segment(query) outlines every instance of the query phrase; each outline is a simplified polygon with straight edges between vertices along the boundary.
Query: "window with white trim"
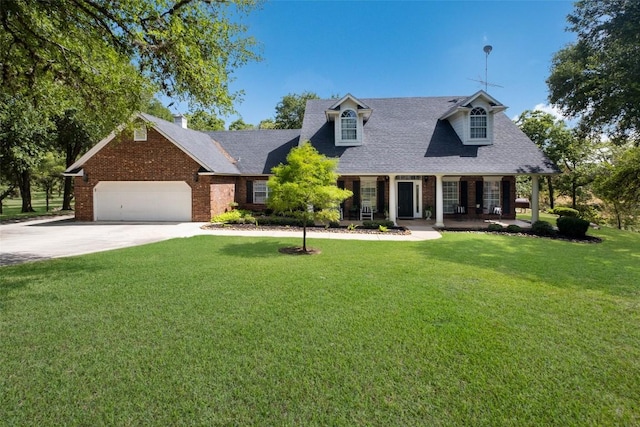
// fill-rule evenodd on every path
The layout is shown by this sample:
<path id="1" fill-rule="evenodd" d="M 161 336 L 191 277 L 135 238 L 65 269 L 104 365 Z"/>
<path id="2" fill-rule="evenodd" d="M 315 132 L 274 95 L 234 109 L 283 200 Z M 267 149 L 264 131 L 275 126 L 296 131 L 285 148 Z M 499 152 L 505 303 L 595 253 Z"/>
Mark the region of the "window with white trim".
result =
<path id="1" fill-rule="evenodd" d="M 269 188 L 266 180 L 262 180 L 258 181 L 254 181 L 253 186 L 253 203 L 258 204 L 265 204 L 268 198 L 269 192 Z"/>
<path id="2" fill-rule="evenodd" d="M 373 212 L 377 212 L 377 181 L 374 177 L 373 179 L 361 179 L 361 202 L 369 202 Z"/>
<path id="3" fill-rule="evenodd" d="M 134 128 L 134 141 L 147 141 L 147 129 L 145 124 L 143 123 L 137 123 Z"/>
<path id="4" fill-rule="evenodd" d="M 487 139 L 487 114 L 484 108 L 476 107 L 471 110 L 470 117 L 470 138 L 475 139 Z"/>
<path id="5" fill-rule="evenodd" d="M 496 206 L 500 206 L 500 181 L 484 181 L 483 190 L 483 204 L 486 211 L 487 212 L 491 213 Z"/>
<path id="6" fill-rule="evenodd" d="M 455 213 L 455 208 L 459 203 L 459 185 L 458 181 L 443 181 L 443 213 L 448 214 Z"/>
<path id="7" fill-rule="evenodd" d="M 341 140 L 357 140 L 357 114 L 352 110 L 345 110 L 341 115 Z"/>

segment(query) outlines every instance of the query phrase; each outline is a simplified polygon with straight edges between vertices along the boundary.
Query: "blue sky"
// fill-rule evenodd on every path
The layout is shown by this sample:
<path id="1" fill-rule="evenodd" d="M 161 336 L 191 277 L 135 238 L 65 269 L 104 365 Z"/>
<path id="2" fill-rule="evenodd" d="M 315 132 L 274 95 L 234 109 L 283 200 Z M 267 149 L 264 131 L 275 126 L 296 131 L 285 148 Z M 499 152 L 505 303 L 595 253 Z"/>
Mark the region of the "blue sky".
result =
<path id="1" fill-rule="evenodd" d="M 235 72 L 231 90 L 245 90 L 244 100 L 235 107 L 246 123 L 257 124 L 264 118 L 274 117 L 276 104 L 285 94 L 312 91 L 324 98 L 349 93 L 358 98 L 469 95 L 485 87 L 472 79 L 483 80 L 485 76 L 485 45 L 492 45 L 493 49 L 488 57 L 488 81 L 503 87 L 489 87 L 487 92 L 509 107 L 506 113 L 513 118 L 523 111 L 547 103 L 548 91 L 544 80 L 548 77 L 553 54 L 575 39 L 575 35 L 566 31 L 566 17 L 573 9 L 573 2 L 556 0 L 511 1 L 267 1 L 242 21 L 248 26 L 248 33 L 260 42 L 263 61 L 246 65 Z M 238 116 L 225 117 L 227 126 Z"/>

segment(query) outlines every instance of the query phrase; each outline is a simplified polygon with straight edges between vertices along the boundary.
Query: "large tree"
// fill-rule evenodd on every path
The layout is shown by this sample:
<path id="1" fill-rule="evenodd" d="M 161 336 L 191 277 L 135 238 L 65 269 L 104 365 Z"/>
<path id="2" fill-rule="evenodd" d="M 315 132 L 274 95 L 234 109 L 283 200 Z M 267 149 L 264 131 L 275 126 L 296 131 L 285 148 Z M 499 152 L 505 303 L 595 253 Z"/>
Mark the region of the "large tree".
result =
<path id="1" fill-rule="evenodd" d="M 632 227 L 636 227 L 640 218 L 640 176 L 639 164 L 640 166 L 640 147 L 634 146 L 619 146 L 607 151 L 609 158 L 599 163 L 599 170 L 594 183 L 595 194 L 611 207 L 615 218 L 615 222 L 618 228 L 623 228 L 623 224 Z"/>
<path id="2" fill-rule="evenodd" d="M 47 1 L 3 0 L 0 10 L 0 94 L 4 102 L 24 104 L 26 108 L 13 114 L 17 123 L 22 123 L 26 133 L 54 122 L 55 118 L 70 110 L 82 115 L 83 124 L 109 129 L 124 121 L 143 106 L 149 94 L 158 91 L 180 100 L 187 100 L 192 106 L 231 112 L 238 93 L 232 93 L 228 86 L 233 70 L 255 58 L 253 39 L 245 36 L 245 28 L 237 22 L 238 17 L 251 9 L 255 0 L 231 0 L 226 2 L 202 0 L 143 0 L 119 2 L 104 0 L 53 0 Z M 11 141 L 1 140 L 3 144 L 9 143 L 16 149 L 5 151 L 3 166 L 22 171 L 20 176 L 22 197 L 30 197 L 26 181 L 37 157 L 28 162 L 21 161 L 19 152 L 45 152 L 48 138 L 29 138 Z M 23 201 L 23 209 L 30 209 L 30 200 Z M 32 118 L 41 123 L 29 123 Z M 65 145 L 77 145 L 75 140 Z M 8 164 L 14 158 L 18 164 Z"/>
<path id="3" fill-rule="evenodd" d="M 631 140 L 640 145 L 640 57 L 640 0 L 585 0 L 576 2 L 574 12 L 568 16 L 569 30 L 577 34 L 577 41 L 558 51 L 553 59 L 551 73 L 547 81 L 550 91 L 550 101 L 561 108 L 564 113 L 571 117 L 580 117 L 580 129 L 586 133 L 608 133 L 614 141 L 624 142 Z"/>
<path id="4" fill-rule="evenodd" d="M 168 95 L 201 106 L 228 111 L 233 109 L 233 102 L 237 94 L 229 92 L 228 84 L 233 70 L 256 57 L 253 51 L 254 40 L 244 35 L 245 28 L 237 22 L 236 16 L 251 9 L 254 0 L 217 1 L 197 0 L 165 1 L 161 0 L 144 0 L 117 2 L 106 0 L 53 0 L 47 1 L 3 0 L 0 16 L 0 77 L 2 84 L 15 92 L 24 87 L 32 87 L 41 79 L 48 79 L 73 88 L 84 96 L 92 96 L 94 107 L 104 108 L 114 82 L 109 77 L 116 71 L 116 78 L 124 78 L 120 71 L 123 65 L 133 64 L 134 72 L 127 77 L 134 79 L 143 76 Z M 108 89 L 99 86 L 106 83 L 110 83 Z"/>
<path id="5" fill-rule="evenodd" d="M 291 213 L 301 218 L 303 223 L 303 242 L 302 251 L 307 253 L 306 238 L 306 226 L 316 221 L 339 221 L 339 204 L 345 199 L 352 196 L 352 191 L 337 188 L 337 159 L 331 159 L 321 154 L 307 141 L 301 145 L 292 149 L 287 156 L 286 163 L 274 167 L 272 171 L 274 175 L 270 177 L 268 182 L 269 190 L 268 206 L 276 212 Z"/>
<path id="6" fill-rule="evenodd" d="M 276 106 L 275 127 L 277 129 L 301 129 L 307 100 L 318 99 L 318 95 L 312 92 L 304 92 L 301 94 L 286 94 Z"/>
<path id="7" fill-rule="evenodd" d="M 537 110 L 534 111 L 528 110 L 522 113 L 515 122 L 520 128 L 547 156 L 552 161 L 558 166 L 562 166 L 572 155 L 572 148 L 575 147 L 573 134 L 566 126 L 562 120 L 557 120 L 552 114 Z M 554 208 L 554 182 L 552 176 L 547 176 L 547 183 L 549 192 L 550 208 Z"/>

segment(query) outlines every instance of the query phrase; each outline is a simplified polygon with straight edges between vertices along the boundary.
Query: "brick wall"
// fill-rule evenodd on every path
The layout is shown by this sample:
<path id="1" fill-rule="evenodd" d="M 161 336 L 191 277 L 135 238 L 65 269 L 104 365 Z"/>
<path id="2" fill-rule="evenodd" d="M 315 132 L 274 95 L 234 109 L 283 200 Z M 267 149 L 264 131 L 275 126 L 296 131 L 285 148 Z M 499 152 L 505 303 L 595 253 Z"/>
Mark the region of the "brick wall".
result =
<path id="1" fill-rule="evenodd" d="M 210 186 L 210 217 L 216 216 L 229 210 L 230 208 L 230 204 L 235 201 L 235 191 L 237 178 L 233 177 L 212 177 L 212 182 Z"/>
<path id="2" fill-rule="evenodd" d="M 83 221 L 93 221 L 93 189 L 101 181 L 185 181 L 192 189 L 192 221 L 209 221 L 211 214 L 210 186 L 212 176 L 198 176 L 197 183 L 195 178 L 200 165 L 155 130 L 150 128 L 147 135 L 147 141 L 133 141 L 132 135 L 125 132 L 116 137 L 85 163 L 84 170 L 86 177 L 76 177 L 74 190 L 75 198 L 76 219 Z"/>

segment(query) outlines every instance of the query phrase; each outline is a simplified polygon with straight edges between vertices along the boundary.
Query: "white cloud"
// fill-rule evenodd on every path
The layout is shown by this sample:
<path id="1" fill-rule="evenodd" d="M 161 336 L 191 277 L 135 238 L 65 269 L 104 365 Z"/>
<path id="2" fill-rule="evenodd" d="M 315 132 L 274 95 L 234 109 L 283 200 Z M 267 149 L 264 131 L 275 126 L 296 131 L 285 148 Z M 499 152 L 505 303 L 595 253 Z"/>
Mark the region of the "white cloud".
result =
<path id="1" fill-rule="evenodd" d="M 547 104 L 540 103 L 536 105 L 535 105 L 533 109 L 531 110 L 539 110 L 548 113 L 559 119 L 567 121 L 568 119 L 556 106 Z"/>
<path id="2" fill-rule="evenodd" d="M 531 111 L 539 110 L 552 115 L 557 119 L 565 121 L 569 125 L 573 124 L 576 121 L 570 119 L 564 115 L 560 109 L 553 105 L 541 103 L 534 105 Z M 518 120 L 519 114 L 512 118 L 513 122 L 514 121 Z"/>

